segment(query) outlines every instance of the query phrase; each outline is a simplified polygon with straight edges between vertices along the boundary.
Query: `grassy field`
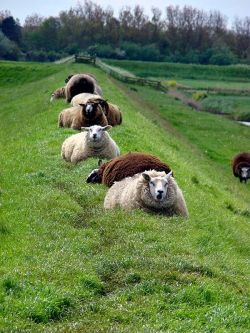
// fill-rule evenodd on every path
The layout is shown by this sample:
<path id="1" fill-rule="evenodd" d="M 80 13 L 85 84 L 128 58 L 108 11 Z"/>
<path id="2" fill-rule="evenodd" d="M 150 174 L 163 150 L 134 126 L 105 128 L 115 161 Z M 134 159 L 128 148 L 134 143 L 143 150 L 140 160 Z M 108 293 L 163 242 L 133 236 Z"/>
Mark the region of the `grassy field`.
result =
<path id="1" fill-rule="evenodd" d="M 203 109 L 209 112 L 227 115 L 230 119 L 250 121 L 250 79 L 249 74 L 250 70 L 250 66 L 213 66 L 177 64 L 163 63 L 149 63 L 134 61 L 126 61 L 104 60 L 109 64 L 116 66 L 118 70 L 123 69 L 131 72 L 136 75 L 159 80 L 167 86 L 173 87 L 186 95 L 192 99 L 192 92 L 205 91 L 209 98 L 205 100 L 202 104 Z"/>
<path id="2" fill-rule="evenodd" d="M 186 79 L 190 80 L 194 79 L 201 80 L 206 80 L 229 81 L 250 82 L 250 66 L 244 65 L 235 65 L 225 66 L 207 65 L 185 64 L 174 63 L 154 62 L 135 61 L 123 60 L 113 60 L 105 59 L 105 62 L 110 65 L 122 68 L 133 73 L 138 76 L 144 77 L 148 77 L 174 79 Z"/>
<path id="3" fill-rule="evenodd" d="M 221 80 L 223 81 L 215 80 L 211 80 L 185 79 L 179 79 L 181 80 L 177 80 L 177 83 L 187 87 L 190 88 L 206 90 L 213 89 L 230 90 L 234 90 L 237 92 L 239 92 L 243 90 L 249 90 L 250 92 L 250 79 L 249 82 L 241 82 L 229 81 Z"/>
<path id="4" fill-rule="evenodd" d="M 241 183 L 232 175 L 230 160 L 238 151 L 249 150 L 250 129 L 216 115 L 194 111 L 172 98 L 149 88 L 136 87 L 137 93 L 124 85 L 113 80 L 96 68 L 80 64 L 57 65 L 6 63 L 1 63 L 1 81 L 0 138 L 1 151 L 0 180 L 0 332 L 222 332 L 249 332 L 249 254 L 250 186 Z M 72 167 L 60 158 L 61 143 L 75 131 L 56 127 L 58 114 L 65 106 L 65 101 L 49 102 L 51 92 L 62 85 L 68 75 L 78 71 L 96 74 L 106 99 L 119 105 L 123 113 L 124 123 L 110 132 L 120 146 L 122 154 L 129 151 L 141 151 L 152 153 L 168 163 L 174 171 L 177 181 L 184 193 L 190 213 L 188 222 L 179 217 L 167 218 L 139 211 L 126 212 L 122 210 L 104 211 L 103 201 L 107 188 L 102 185 L 90 185 L 85 182 L 87 175 L 98 164 L 94 158 Z"/>

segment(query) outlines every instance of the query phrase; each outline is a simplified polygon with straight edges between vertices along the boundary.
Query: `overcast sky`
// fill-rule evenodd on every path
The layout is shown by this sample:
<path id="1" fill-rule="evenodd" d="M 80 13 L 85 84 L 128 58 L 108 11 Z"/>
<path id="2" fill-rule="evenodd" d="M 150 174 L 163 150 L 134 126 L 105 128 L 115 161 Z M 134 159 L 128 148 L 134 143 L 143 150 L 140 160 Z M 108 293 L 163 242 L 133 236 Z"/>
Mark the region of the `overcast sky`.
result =
<path id="1" fill-rule="evenodd" d="M 144 0 L 137 1 L 127 0 L 97 0 L 92 2 L 94 2 L 100 5 L 104 8 L 110 6 L 114 9 L 116 17 L 118 14 L 120 9 L 125 6 L 129 6 L 134 7 L 135 4 L 140 4 L 145 10 L 146 14 L 150 15 L 152 6 L 160 8 L 163 11 L 166 6 L 173 5 L 178 5 L 182 7 L 184 5 L 190 5 L 199 9 L 203 9 L 207 11 L 212 10 L 218 10 L 223 14 L 229 18 L 229 24 L 233 21 L 236 16 L 242 18 L 246 16 L 250 16 L 250 0 L 212 0 L 208 1 L 192 0 L 175 0 L 177 1 L 157 0 L 152 1 Z M 23 25 L 26 16 L 36 13 L 44 17 L 53 16 L 57 16 L 61 10 L 67 10 L 76 6 L 78 2 L 83 3 L 83 1 L 71 0 L 0 0 L 0 10 L 9 10 L 14 18 L 18 18 Z"/>

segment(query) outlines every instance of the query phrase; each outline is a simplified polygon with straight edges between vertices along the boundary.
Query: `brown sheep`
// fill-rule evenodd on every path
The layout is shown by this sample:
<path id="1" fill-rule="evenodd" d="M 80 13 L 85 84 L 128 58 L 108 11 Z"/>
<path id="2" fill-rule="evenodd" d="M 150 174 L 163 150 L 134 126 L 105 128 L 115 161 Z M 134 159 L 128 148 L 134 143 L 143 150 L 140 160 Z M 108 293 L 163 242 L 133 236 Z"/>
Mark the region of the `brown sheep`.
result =
<path id="1" fill-rule="evenodd" d="M 82 104 L 65 109 L 59 114 L 58 123 L 58 127 L 69 127 L 77 130 L 81 130 L 81 127 L 89 127 L 93 125 L 97 125 L 104 126 L 108 125 L 107 119 L 102 109 L 105 108 L 105 104 L 103 107 L 103 100 L 99 101 L 93 101 L 89 100 L 87 104 Z"/>
<path id="2" fill-rule="evenodd" d="M 95 80 L 90 76 L 86 74 L 75 74 L 70 78 L 66 84 L 65 90 L 66 100 L 68 102 L 72 101 L 71 100 L 74 96 L 83 92 L 94 93 L 95 89 Z"/>
<path id="3" fill-rule="evenodd" d="M 80 93 L 72 98 L 71 102 L 72 106 L 76 106 L 82 103 L 87 103 L 90 99 L 94 101 L 95 100 L 100 101 L 102 100 L 105 106 L 104 110 L 103 110 L 108 121 L 108 124 L 112 126 L 120 125 L 122 122 L 122 114 L 118 106 L 114 104 L 110 103 L 106 101 L 99 95 L 87 93 Z"/>
<path id="4" fill-rule="evenodd" d="M 245 184 L 250 177 L 250 152 L 242 152 L 234 157 L 232 161 L 232 165 L 233 173 L 235 177 L 239 177 L 241 183 L 242 181 L 243 183 L 244 180 Z"/>
<path id="5" fill-rule="evenodd" d="M 72 77 L 75 76 L 75 77 L 81 75 L 83 76 L 83 74 L 85 78 L 89 78 L 89 82 L 90 81 L 94 83 L 94 89 L 93 93 L 98 95 L 102 96 L 102 90 L 98 83 L 97 79 L 96 78 L 93 74 L 87 73 L 80 73 L 76 74 L 72 74 L 68 76 L 65 80 L 66 85 Z M 82 90 L 79 92 L 91 92 L 87 90 L 86 90 Z"/>
<path id="6" fill-rule="evenodd" d="M 136 174 L 148 170 L 164 171 L 168 174 L 171 170 L 169 166 L 158 158 L 152 155 L 140 152 L 131 152 L 115 158 L 101 165 L 99 169 L 94 169 L 90 174 L 87 179 L 87 183 L 102 183 L 110 187 L 116 182 L 121 180 L 127 177 L 131 177 Z"/>
<path id="7" fill-rule="evenodd" d="M 118 106 L 114 104 L 108 103 L 108 109 L 105 115 L 106 115 L 108 122 L 111 126 L 113 126 L 120 125 L 122 122 L 122 114 Z"/>
<path id="8" fill-rule="evenodd" d="M 56 99 L 63 98 L 65 98 L 65 87 L 63 87 L 56 89 L 51 95 L 50 102 L 51 102 Z"/>

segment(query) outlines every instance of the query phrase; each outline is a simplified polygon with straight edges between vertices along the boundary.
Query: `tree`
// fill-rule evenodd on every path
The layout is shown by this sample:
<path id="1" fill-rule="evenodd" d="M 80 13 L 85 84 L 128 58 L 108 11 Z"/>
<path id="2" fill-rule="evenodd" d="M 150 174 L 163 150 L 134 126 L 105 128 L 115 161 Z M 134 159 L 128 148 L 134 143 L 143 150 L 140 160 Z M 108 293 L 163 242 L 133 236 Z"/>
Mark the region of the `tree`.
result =
<path id="1" fill-rule="evenodd" d="M 16 22 L 12 16 L 8 16 L 10 17 L 7 17 L 2 20 L 1 27 L 2 31 L 8 39 L 17 43 L 18 44 L 20 44 L 21 38 L 22 37 L 21 30 L 21 26 Z"/>

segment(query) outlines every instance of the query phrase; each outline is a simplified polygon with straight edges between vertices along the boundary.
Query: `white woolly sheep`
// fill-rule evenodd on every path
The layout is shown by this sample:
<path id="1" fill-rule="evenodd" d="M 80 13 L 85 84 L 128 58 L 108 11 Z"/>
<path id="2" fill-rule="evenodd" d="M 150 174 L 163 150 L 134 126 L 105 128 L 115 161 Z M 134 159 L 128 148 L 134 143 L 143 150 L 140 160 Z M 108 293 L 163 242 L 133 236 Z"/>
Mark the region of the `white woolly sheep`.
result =
<path id="1" fill-rule="evenodd" d="M 188 218 L 188 212 L 183 194 L 172 175 L 172 171 L 168 173 L 151 170 L 136 174 L 132 177 L 128 177 L 118 182 L 115 182 L 107 192 L 104 202 L 104 208 L 108 209 L 112 209 L 116 207 L 120 207 L 126 209 L 132 209 L 139 208 L 148 211 L 158 212 L 168 216 L 179 215 Z"/>
<path id="2" fill-rule="evenodd" d="M 69 162 L 76 163 L 82 160 L 85 160 L 90 157 L 97 157 L 101 159 L 109 159 L 117 156 L 120 154 L 120 150 L 115 142 L 106 131 L 113 127 L 109 125 L 102 127 L 103 126 L 93 125 L 95 126 L 81 128 L 85 131 L 71 136 L 65 140 L 62 146 L 61 153 L 62 158 Z"/>

